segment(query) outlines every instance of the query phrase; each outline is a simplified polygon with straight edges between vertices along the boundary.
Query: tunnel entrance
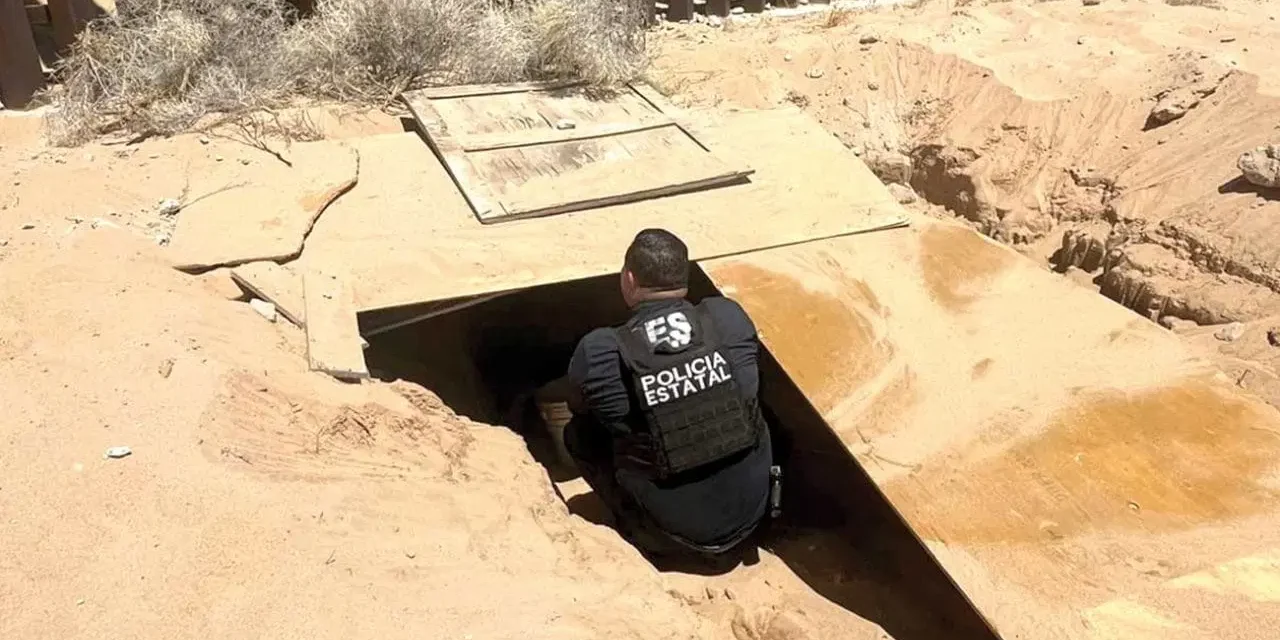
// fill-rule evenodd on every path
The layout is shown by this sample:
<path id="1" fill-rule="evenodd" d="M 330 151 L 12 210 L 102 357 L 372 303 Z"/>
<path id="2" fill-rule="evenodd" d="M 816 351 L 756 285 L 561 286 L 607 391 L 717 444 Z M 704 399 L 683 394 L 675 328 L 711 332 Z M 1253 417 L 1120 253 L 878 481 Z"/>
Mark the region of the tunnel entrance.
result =
<path id="1" fill-rule="evenodd" d="M 878 623 L 897 640 L 932 640 L 939 637 L 989 640 L 997 637 L 937 563 L 763 344 L 759 360 L 761 402 L 771 426 L 776 462 L 784 467 L 783 517 L 770 525 L 759 546 L 778 556 L 814 591 L 854 614 Z M 385 380 L 406 379 L 432 390 L 457 413 L 500 428 L 513 426 L 511 406 L 520 395 L 564 374 L 577 341 L 594 328 L 623 324 L 630 315 L 619 294 L 616 274 L 516 291 L 370 337 L 366 357 L 372 375 Z M 531 452 L 556 482 L 561 479 L 550 440 L 537 434 L 525 434 Z M 691 275 L 690 300 L 721 295 L 707 276 L 694 265 Z"/>

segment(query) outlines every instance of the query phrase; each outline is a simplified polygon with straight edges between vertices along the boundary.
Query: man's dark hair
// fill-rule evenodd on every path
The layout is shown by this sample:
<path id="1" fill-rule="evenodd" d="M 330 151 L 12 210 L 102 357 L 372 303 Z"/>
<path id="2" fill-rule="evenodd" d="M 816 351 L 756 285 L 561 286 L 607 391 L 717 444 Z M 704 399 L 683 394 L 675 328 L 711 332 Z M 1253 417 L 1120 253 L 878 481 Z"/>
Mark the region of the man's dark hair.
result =
<path id="1" fill-rule="evenodd" d="M 661 291 L 686 288 L 688 284 L 689 265 L 687 245 L 675 235 L 665 229 L 645 229 L 638 233 L 628 248 L 625 257 L 625 268 L 635 276 L 638 286 Z"/>

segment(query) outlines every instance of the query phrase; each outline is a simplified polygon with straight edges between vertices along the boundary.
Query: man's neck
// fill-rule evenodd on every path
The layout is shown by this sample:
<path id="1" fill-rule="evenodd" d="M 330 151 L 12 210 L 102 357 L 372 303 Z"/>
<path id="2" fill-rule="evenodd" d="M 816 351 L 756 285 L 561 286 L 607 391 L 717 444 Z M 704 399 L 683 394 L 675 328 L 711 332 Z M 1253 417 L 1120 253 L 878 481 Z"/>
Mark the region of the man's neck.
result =
<path id="1" fill-rule="evenodd" d="M 686 297 L 688 293 L 687 287 L 682 289 L 662 291 L 649 291 L 643 292 L 633 306 L 635 308 L 649 302 L 657 302 L 669 300 L 682 299 Z"/>

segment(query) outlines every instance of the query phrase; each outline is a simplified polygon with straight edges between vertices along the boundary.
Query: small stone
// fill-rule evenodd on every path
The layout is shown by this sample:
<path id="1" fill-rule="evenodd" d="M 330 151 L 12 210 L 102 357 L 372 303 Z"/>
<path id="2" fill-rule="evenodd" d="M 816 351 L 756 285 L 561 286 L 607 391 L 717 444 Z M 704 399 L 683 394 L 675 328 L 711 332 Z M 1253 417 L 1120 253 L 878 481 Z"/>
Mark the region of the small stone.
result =
<path id="1" fill-rule="evenodd" d="M 1238 159 L 1237 166 L 1247 181 L 1257 186 L 1267 188 L 1280 188 L 1280 144 L 1272 144 L 1255 148 L 1242 154 Z"/>
<path id="2" fill-rule="evenodd" d="M 84 598 L 78 598 L 76 602 L 77 605 L 80 606 L 84 605 L 86 601 Z"/>
<path id="3" fill-rule="evenodd" d="M 731 14 L 736 15 L 740 15 L 745 13 L 745 8 L 741 6 L 736 6 L 731 9 Z"/>
<path id="4" fill-rule="evenodd" d="M 914 203 L 917 199 L 917 194 L 910 188 L 901 184 L 894 183 L 887 186 L 889 192 L 899 203 L 904 205 Z"/>
<path id="5" fill-rule="evenodd" d="M 1220 38 L 1220 42 L 1224 43 L 1228 43 L 1236 41 L 1236 36 L 1227 35 Z"/>
<path id="6" fill-rule="evenodd" d="M 210 142 L 209 138 L 205 137 L 206 136 L 201 136 L 199 139 L 200 144 L 204 145 L 208 145 Z"/>
<path id="7" fill-rule="evenodd" d="M 708 25 L 713 28 L 717 28 L 721 27 L 723 23 L 723 19 L 718 16 L 710 16 L 708 19 Z"/>
<path id="8" fill-rule="evenodd" d="M 1079 36 L 1076 41 L 1078 45 L 1084 45 L 1085 43 L 1085 39 L 1083 36 Z"/>
<path id="9" fill-rule="evenodd" d="M 872 91 L 876 91 L 880 88 L 879 87 L 878 83 L 874 82 L 869 82 L 867 85 L 868 89 Z"/>
<path id="10" fill-rule="evenodd" d="M 725 587 L 723 590 L 723 594 L 726 599 L 732 601 L 737 600 L 738 596 L 736 592 L 733 588 L 729 587 Z"/>
<path id="11" fill-rule="evenodd" d="M 161 156 L 160 155 L 155 153 L 153 153 L 148 156 L 151 160 L 157 159 Z"/>
<path id="12" fill-rule="evenodd" d="M 784 61 L 788 62 L 792 61 L 793 57 L 792 54 L 787 53 L 783 57 Z"/>
<path id="13" fill-rule="evenodd" d="M 409 559 L 415 559 L 416 557 L 416 553 L 412 551 L 404 551 L 404 555 Z"/>
<path id="14" fill-rule="evenodd" d="M 823 77 L 824 73 L 822 69 L 814 67 L 816 68 L 812 68 L 806 72 L 806 76 L 812 79 L 817 79 Z"/>
<path id="15" fill-rule="evenodd" d="M 1280 347 L 1280 327 L 1271 327 L 1267 333 L 1267 339 L 1269 344 L 1274 347 Z"/>
<path id="16" fill-rule="evenodd" d="M 223 156 L 217 155 L 219 156 L 215 156 L 215 161 L 218 162 L 223 162 L 224 160 Z"/>
<path id="17" fill-rule="evenodd" d="M 58 157 L 54 160 L 56 164 L 66 164 L 66 159 L 61 157 Z"/>
<path id="18" fill-rule="evenodd" d="M 565 119 L 559 119 L 555 124 L 555 128 L 559 130 L 570 130 L 576 128 L 576 124 L 573 120 Z"/>
<path id="19" fill-rule="evenodd" d="M 106 450 L 104 454 L 104 458 L 117 459 L 126 457 L 132 455 L 132 451 L 130 447 L 124 446 L 117 446 L 115 447 L 111 447 Z"/>
<path id="20" fill-rule="evenodd" d="M 1101 0 L 1082 0 L 1083 6 L 1097 6 L 1101 4 Z"/>
<path id="21" fill-rule="evenodd" d="M 248 159 L 241 158 L 243 159 L 240 159 L 240 163 L 243 165 L 249 165 L 251 161 Z"/>
<path id="22" fill-rule="evenodd" d="M 26 223 L 21 226 L 22 231 L 23 230 L 32 230 L 36 228 L 36 225 L 31 223 Z"/>
<path id="23" fill-rule="evenodd" d="M 869 31 L 862 34 L 859 39 L 859 43 L 865 45 L 869 44 L 873 44 L 879 41 L 880 39 L 877 33 Z"/>
<path id="24" fill-rule="evenodd" d="M 709 586 L 705 586 L 705 593 L 707 601 L 712 601 L 716 599 L 717 594 L 713 587 Z"/>
<path id="25" fill-rule="evenodd" d="M 163 216 L 172 216 L 177 214 L 181 210 L 182 206 L 180 202 L 174 199 L 164 199 L 159 206 L 158 213 Z"/>
<path id="26" fill-rule="evenodd" d="M 1238 322 L 1234 322 L 1225 326 L 1214 333 L 1215 338 L 1227 342 L 1232 342 L 1238 339 L 1244 334 L 1245 330 L 1244 325 Z"/>
<path id="27" fill-rule="evenodd" d="M 278 315 L 276 306 L 272 303 L 255 298 L 249 301 L 251 308 L 264 318 L 273 323 L 277 321 Z"/>

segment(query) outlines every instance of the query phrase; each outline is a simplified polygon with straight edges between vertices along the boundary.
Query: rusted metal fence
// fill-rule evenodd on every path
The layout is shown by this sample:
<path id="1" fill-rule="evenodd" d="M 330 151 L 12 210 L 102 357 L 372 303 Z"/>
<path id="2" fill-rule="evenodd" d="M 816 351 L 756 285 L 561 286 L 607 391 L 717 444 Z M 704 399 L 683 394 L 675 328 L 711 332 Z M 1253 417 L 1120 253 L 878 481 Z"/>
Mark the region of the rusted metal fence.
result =
<path id="1" fill-rule="evenodd" d="M 91 0 L 0 0 L 0 103 L 7 108 L 14 109 L 27 107 L 34 95 L 44 87 L 46 74 L 55 57 L 68 49 L 88 21 L 102 14 L 102 10 Z"/>

